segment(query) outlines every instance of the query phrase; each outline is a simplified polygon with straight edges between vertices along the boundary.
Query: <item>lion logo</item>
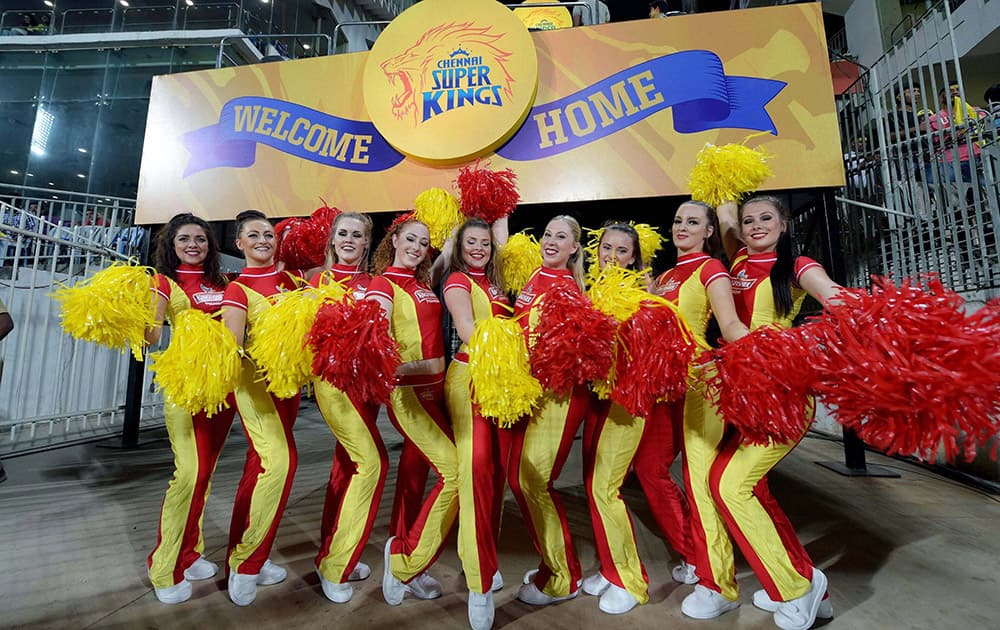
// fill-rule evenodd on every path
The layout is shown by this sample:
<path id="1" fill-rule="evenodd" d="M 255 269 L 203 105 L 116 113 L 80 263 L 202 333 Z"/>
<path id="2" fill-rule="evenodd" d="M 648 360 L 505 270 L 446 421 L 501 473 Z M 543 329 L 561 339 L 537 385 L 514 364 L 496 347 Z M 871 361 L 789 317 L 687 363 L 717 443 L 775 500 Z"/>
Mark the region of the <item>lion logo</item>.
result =
<path id="1" fill-rule="evenodd" d="M 397 119 L 412 118 L 414 128 L 418 125 L 420 113 L 418 96 L 431 89 L 433 72 L 439 60 L 451 58 L 456 50 L 469 51 L 483 59 L 482 63 L 494 71 L 491 78 L 507 98 L 511 97 L 514 80 L 506 65 L 512 53 L 499 49 L 496 44 L 505 35 L 491 32 L 491 27 L 476 27 L 473 22 L 452 23 L 435 26 L 428 30 L 411 46 L 401 53 L 383 62 L 380 67 L 390 84 L 398 89 L 392 100 L 392 113 Z"/>

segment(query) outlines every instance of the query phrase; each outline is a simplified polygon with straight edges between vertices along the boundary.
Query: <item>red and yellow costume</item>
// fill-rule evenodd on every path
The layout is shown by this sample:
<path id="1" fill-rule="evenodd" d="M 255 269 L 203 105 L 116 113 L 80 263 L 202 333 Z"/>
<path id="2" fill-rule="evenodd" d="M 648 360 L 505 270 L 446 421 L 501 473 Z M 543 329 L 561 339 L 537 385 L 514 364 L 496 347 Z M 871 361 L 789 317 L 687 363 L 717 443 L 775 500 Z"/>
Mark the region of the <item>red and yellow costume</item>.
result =
<path id="1" fill-rule="evenodd" d="M 772 601 L 786 601 L 803 596 L 810 590 L 813 564 L 797 537 L 791 524 L 769 491 L 765 475 L 792 450 L 808 430 L 812 408 L 804 410 L 802 436 L 793 442 L 758 446 L 743 444 L 741 434 L 733 427 L 727 427 L 709 474 L 709 485 L 720 515 Z M 805 271 L 820 264 L 806 257 L 798 257 L 794 264 L 793 303 L 791 311 L 783 317 L 778 315 L 774 303 L 769 273 L 778 257 L 773 253 L 749 254 L 744 247 L 735 257 L 731 272 L 736 309 L 741 321 L 751 329 L 772 324 L 790 327 L 807 293 L 796 283 Z M 715 578 L 720 591 L 726 596 L 737 593 L 730 552 L 729 566 Z M 707 540 L 707 547 L 715 553 L 726 533 L 717 527 L 719 534 Z"/>
<path id="2" fill-rule="evenodd" d="M 300 400 L 299 394 L 289 399 L 278 398 L 269 393 L 252 360 L 244 359 L 240 382 L 235 391 L 235 398 L 249 445 L 244 468 L 235 499 L 230 531 L 228 554 L 228 569 L 242 574 L 256 575 L 267 560 L 288 498 L 297 465 L 297 453 L 292 431 Z M 301 282 L 298 272 L 277 271 L 274 266 L 258 268 L 245 267 L 240 276 L 227 287 L 223 299 L 223 307 L 245 310 L 247 331 L 251 332 L 258 315 L 271 306 L 270 297 L 278 293 L 295 289 Z"/>
<path id="3" fill-rule="evenodd" d="M 148 558 L 149 576 L 154 587 L 161 589 L 173 586 L 184 580 L 184 571 L 201 556 L 204 549 L 202 534 L 202 518 L 216 464 L 232 425 L 236 411 L 232 395 L 227 400 L 230 406 L 209 418 L 203 411 L 193 416 L 182 408 L 166 403 L 164 409 L 165 422 L 174 456 L 175 469 L 162 504 L 157 544 Z M 171 322 L 179 312 L 192 308 L 213 314 L 221 308 L 224 287 L 215 285 L 204 275 L 202 267 L 182 264 L 176 271 L 177 282 L 163 275 L 156 275 L 154 291 L 166 301 L 166 316 Z"/>
<path id="4" fill-rule="evenodd" d="M 570 452 L 575 435 L 590 407 L 590 395 L 585 385 L 579 385 L 567 396 L 545 391 L 536 411 L 527 419 L 518 423 L 512 431 L 512 442 L 509 462 L 508 481 L 523 514 L 534 546 L 543 559 L 533 579 L 535 586 L 543 593 L 552 597 L 565 597 L 576 592 L 582 571 L 570 534 L 565 509 L 553 486 L 554 481 L 558 478 Z M 531 332 L 537 324 L 539 305 L 546 291 L 558 282 L 578 290 L 571 271 L 542 267 L 532 275 L 515 302 L 515 316 L 525 328 L 531 348 Z"/>
<path id="5" fill-rule="evenodd" d="M 483 417 L 471 399 L 467 347 L 463 343 L 448 368 L 445 386 L 447 405 L 454 433 L 458 456 L 459 510 L 458 548 L 470 592 L 485 593 L 490 592 L 494 575 L 498 569 L 496 541 L 498 537 L 511 432 L 499 428 L 492 420 Z M 445 281 L 444 294 L 457 290 L 469 296 L 474 321 L 509 314 L 509 300 L 499 287 L 492 285 L 483 271 L 471 270 L 466 273 L 454 272 Z"/>
<path id="6" fill-rule="evenodd" d="M 313 380 L 318 407 L 337 441 L 322 515 L 319 552 L 316 559 L 317 569 L 326 580 L 336 583 L 346 582 L 357 563 L 370 534 L 381 498 L 388 469 L 388 455 L 376 424 L 379 405 L 351 399 L 347 394 L 320 379 Z M 353 266 L 334 264 L 331 270 L 316 275 L 310 283 L 317 287 L 329 282 L 342 282 L 356 299 L 363 299 L 372 277 Z"/>
<path id="7" fill-rule="evenodd" d="M 435 561 L 457 517 L 458 505 L 457 458 L 454 439 L 444 409 L 444 374 L 397 376 L 397 384 L 390 396 L 389 415 L 394 426 L 420 453 L 422 457 L 436 472 L 438 480 L 423 504 L 413 524 L 404 531 L 398 532 L 390 548 L 392 574 L 405 583 L 420 575 Z M 413 270 L 390 266 L 383 274 L 373 279 L 365 295 L 370 299 L 376 296 L 392 303 L 390 331 L 400 348 L 400 356 L 403 363 L 442 358 L 444 354 L 441 325 L 441 304 L 433 292 L 415 278 Z M 399 480 L 406 482 L 407 471 L 401 468 L 398 473 Z"/>
<path id="8" fill-rule="evenodd" d="M 673 547 L 688 564 L 694 565 L 701 584 L 734 599 L 721 585 L 733 572 L 731 544 L 715 507 L 708 483 L 709 469 L 716 456 L 723 435 L 724 421 L 710 402 L 701 380 L 689 379 L 689 388 L 683 401 L 670 405 L 660 404 L 654 413 L 662 415 L 662 421 L 651 422 L 636 460 L 635 469 L 646 494 L 651 511 Z M 729 275 L 721 262 L 704 252 L 680 255 L 675 267 L 662 274 L 657 281 L 662 297 L 674 303 L 701 349 L 707 348 L 706 334 L 711 307 L 707 291 L 712 282 L 729 281 Z M 671 478 L 669 468 L 683 447 L 684 453 L 683 475 L 687 493 L 686 499 Z"/>

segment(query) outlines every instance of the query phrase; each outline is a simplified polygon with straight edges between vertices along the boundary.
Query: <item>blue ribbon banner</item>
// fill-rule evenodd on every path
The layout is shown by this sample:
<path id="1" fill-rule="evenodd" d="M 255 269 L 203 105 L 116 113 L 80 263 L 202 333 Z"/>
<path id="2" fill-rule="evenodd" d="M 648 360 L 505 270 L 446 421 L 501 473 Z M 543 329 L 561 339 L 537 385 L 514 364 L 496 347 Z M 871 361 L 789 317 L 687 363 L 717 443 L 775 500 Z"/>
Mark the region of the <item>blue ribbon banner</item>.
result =
<path id="1" fill-rule="evenodd" d="M 737 128 L 778 133 L 765 107 L 787 84 L 779 80 L 725 75 L 721 59 L 711 51 L 693 50 L 658 57 L 621 71 L 572 95 L 532 108 L 524 124 L 496 154 L 513 161 L 537 160 L 568 151 L 615 133 L 664 109 L 672 108 L 675 132 L 690 133 L 723 128 Z M 183 141 L 191 156 L 183 176 L 218 167 L 244 168 L 253 165 L 258 142 L 288 154 L 341 169 L 374 173 L 391 168 L 404 159 L 377 131 L 373 123 L 346 119 L 277 99 L 249 96 L 233 99 L 224 105 L 217 124 L 184 134 Z"/>
<path id="2" fill-rule="evenodd" d="M 244 168 L 255 164 L 256 143 L 263 144 L 297 157 L 347 170 L 373 172 L 389 169 L 403 160 L 404 156 L 391 147 L 371 122 L 355 121 L 328 114 L 293 103 L 272 98 L 248 96 L 231 100 L 224 105 L 217 124 L 184 134 L 183 143 L 192 156 L 182 177 L 208 169 L 220 167 Z"/>
<path id="3" fill-rule="evenodd" d="M 725 75 L 722 62 L 712 51 L 692 50 L 661 56 L 621 71 L 591 86 L 555 101 L 534 107 L 522 127 L 496 154 L 517 161 L 537 160 L 571 150 L 615 133 L 664 109 L 673 108 L 674 130 L 680 133 L 691 133 L 720 128 L 738 128 L 769 132 L 777 136 L 777 130 L 765 107 L 787 84 L 776 80 Z"/>

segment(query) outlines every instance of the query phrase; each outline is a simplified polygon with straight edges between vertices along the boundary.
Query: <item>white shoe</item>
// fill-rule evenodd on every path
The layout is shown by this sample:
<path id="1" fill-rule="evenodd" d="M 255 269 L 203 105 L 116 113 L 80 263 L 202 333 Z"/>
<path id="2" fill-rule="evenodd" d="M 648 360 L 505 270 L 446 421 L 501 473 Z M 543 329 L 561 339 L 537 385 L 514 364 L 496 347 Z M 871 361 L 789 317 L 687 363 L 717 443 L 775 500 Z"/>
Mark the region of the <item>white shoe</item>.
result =
<path id="1" fill-rule="evenodd" d="M 740 606 L 740 602 L 727 600 L 722 594 L 699 584 L 695 586 L 695 591 L 683 599 L 681 609 L 683 614 L 694 619 L 712 619 Z"/>
<path id="2" fill-rule="evenodd" d="M 817 568 L 813 568 L 813 576 L 810 590 L 805 595 L 789 601 L 780 603 L 774 614 L 774 623 L 783 630 L 808 630 L 814 623 L 824 596 L 827 591 L 828 581 L 825 575 Z"/>
<path id="3" fill-rule="evenodd" d="M 250 574 L 240 574 L 233 571 L 229 574 L 228 585 L 228 593 L 230 598 L 233 603 L 239 606 L 248 606 L 255 600 L 257 592 L 258 575 Z"/>
<path id="4" fill-rule="evenodd" d="M 522 584 L 526 585 L 531 583 L 539 571 L 539 569 L 535 568 L 530 570 L 525 573 L 522 580 Z"/>
<path id="5" fill-rule="evenodd" d="M 155 595 L 160 602 L 166 604 L 176 604 L 181 603 L 190 599 L 192 595 L 192 586 L 186 579 L 168 588 L 154 588 Z"/>
<path id="6" fill-rule="evenodd" d="M 201 556 L 190 565 L 184 572 L 184 576 L 186 580 L 193 581 L 203 580 L 212 578 L 218 573 L 219 567 L 202 556 Z"/>
<path id="7" fill-rule="evenodd" d="M 404 584 L 405 589 L 419 599 L 429 600 L 441 597 L 442 591 L 440 582 L 425 572 L 416 577 L 408 583 Z"/>
<path id="8" fill-rule="evenodd" d="M 584 579 L 581 587 L 584 593 L 589 595 L 601 597 L 612 584 L 599 572 Z"/>
<path id="9" fill-rule="evenodd" d="M 353 594 L 353 587 L 349 582 L 343 583 L 338 583 L 326 580 L 317 568 L 316 572 L 319 577 L 324 595 L 331 601 L 335 603 L 341 604 L 349 602 Z"/>
<path id="10" fill-rule="evenodd" d="M 470 624 L 471 630 L 490 630 L 493 625 L 495 614 L 495 609 L 492 591 L 483 594 L 470 591 L 468 602 L 468 616 Z"/>
<path id="11" fill-rule="evenodd" d="M 623 614 L 628 612 L 639 603 L 636 597 L 630 593 L 625 589 L 611 583 L 600 597 L 599 604 L 599 609 L 604 612 L 610 614 Z"/>
<path id="12" fill-rule="evenodd" d="M 371 576 L 371 568 L 366 564 L 359 561 L 348 577 L 348 581 L 362 581 Z"/>
<path id="13" fill-rule="evenodd" d="M 494 575 L 492 579 L 491 592 L 497 592 L 503 589 L 504 585 L 503 577 L 499 569 Z"/>
<path id="14" fill-rule="evenodd" d="M 401 604 L 405 595 L 406 589 L 404 584 L 397 578 L 392 573 L 390 560 L 391 556 L 390 546 L 395 537 L 390 537 L 387 541 L 384 548 L 384 570 L 382 584 L 382 591 L 385 601 L 389 604 L 395 606 Z"/>
<path id="15" fill-rule="evenodd" d="M 682 560 L 681 563 L 672 569 L 672 577 L 674 581 L 683 584 L 691 585 L 699 583 L 699 579 L 695 573 L 695 566 L 687 563 L 688 562 Z"/>
<path id="16" fill-rule="evenodd" d="M 287 570 L 280 566 L 274 564 L 268 559 L 261 568 L 260 572 L 257 577 L 257 584 L 262 586 L 278 584 L 287 578 Z"/>
<path id="17" fill-rule="evenodd" d="M 753 605 L 762 610 L 773 613 L 776 612 L 782 602 L 773 601 L 764 589 L 760 589 L 753 594 Z M 816 617 L 820 619 L 830 619 L 834 617 L 833 612 L 832 605 L 828 596 L 820 601 L 821 602 L 817 612 Z"/>
<path id="18" fill-rule="evenodd" d="M 537 588 L 537 587 L 529 578 L 529 583 L 522 585 L 519 590 L 517 595 L 517 599 L 528 604 L 538 606 L 543 606 L 558 602 L 572 599 L 576 597 L 579 591 L 575 591 L 565 596 L 556 597 L 546 594 Z"/>

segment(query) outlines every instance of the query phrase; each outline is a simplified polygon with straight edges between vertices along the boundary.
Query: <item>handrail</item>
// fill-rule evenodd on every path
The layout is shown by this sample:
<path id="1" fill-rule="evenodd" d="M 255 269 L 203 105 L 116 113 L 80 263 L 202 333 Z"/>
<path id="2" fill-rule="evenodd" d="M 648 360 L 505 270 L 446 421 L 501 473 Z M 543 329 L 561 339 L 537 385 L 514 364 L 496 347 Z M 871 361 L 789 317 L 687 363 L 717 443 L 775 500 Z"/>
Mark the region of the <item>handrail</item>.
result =
<path id="1" fill-rule="evenodd" d="M 55 10 L 26 10 L 13 9 L 0 12 L 0 28 L 5 28 L 4 22 L 6 14 L 19 15 L 33 15 L 37 14 L 46 15 L 50 15 L 50 21 L 47 34 L 50 34 L 55 28 L 56 14 Z M 11 25 L 6 25 L 6 28 L 19 28 L 21 24 L 13 24 Z"/>
<path id="2" fill-rule="evenodd" d="M 347 21 L 336 24 L 333 34 L 333 51 L 336 52 L 338 41 L 338 36 L 343 27 L 348 26 L 373 26 L 380 25 L 384 26 L 389 24 L 392 20 L 362 20 L 360 21 Z"/>
<path id="3" fill-rule="evenodd" d="M 281 39 L 325 39 L 327 44 L 327 55 L 331 54 L 332 39 L 331 36 L 323 33 L 291 33 L 289 34 L 265 34 L 249 36 L 249 35 L 223 37 L 220 41 L 219 46 L 219 51 L 216 64 L 216 69 L 222 68 L 223 53 L 225 45 L 228 40 L 245 39 L 260 39 L 264 40 Z"/>
<path id="4" fill-rule="evenodd" d="M 225 7 L 229 8 L 226 18 L 227 27 L 231 25 L 232 9 L 236 8 L 236 21 L 235 28 L 242 29 L 242 17 L 243 9 L 240 4 L 233 2 L 219 2 L 217 3 L 210 3 L 187 5 L 182 8 L 184 15 L 181 25 L 182 30 L 187 30 L 188 17 L 191 10 L 220 8 Z"/>
<path id="5" fill-rule="evenodd" d="M 517 9 L 542 8 L 554 8 L 577 7 L 582 7 L 586 12 L 592 24 L 595 17 L 591 6 L 587 2 L 580 0 L 566 2 L 557 2 L 533 3 L 526 5 L 520 3 L 514 4 L 510 4 L 504 3 L 504 5 L 513 11 Z M 572 16 L 572 9 L 570 13 Z"/>
<path id="6" fill-rule="evenodd" d="M 122 31 L 126 31 L 126 19 L 129 13 L 140 13 L 144 11 L 162 10 L 166 10 L 167 13 L 172 13 L 173 17 L 170 23 L 172 28 L 176 28 L 177 24 L 177 8 L 172 5 L 154 5 L 152 6 L 132 6 L 126 7 L 121 11 L 122 17 L 120 26 Z"/>
<path id="7" fill-rule="evenodd" d="M 108 24 L 108 28 L 107 32 L 114 32 L 115 8 L 82 8 L 80 9 L 68 9 L 62 12 L 60 23 L 58 30 L 58 34 L 65 34 L 66 22 L 67 17 L 71 14 L 97 13 L 108 13 L 111 19 Z"/>

